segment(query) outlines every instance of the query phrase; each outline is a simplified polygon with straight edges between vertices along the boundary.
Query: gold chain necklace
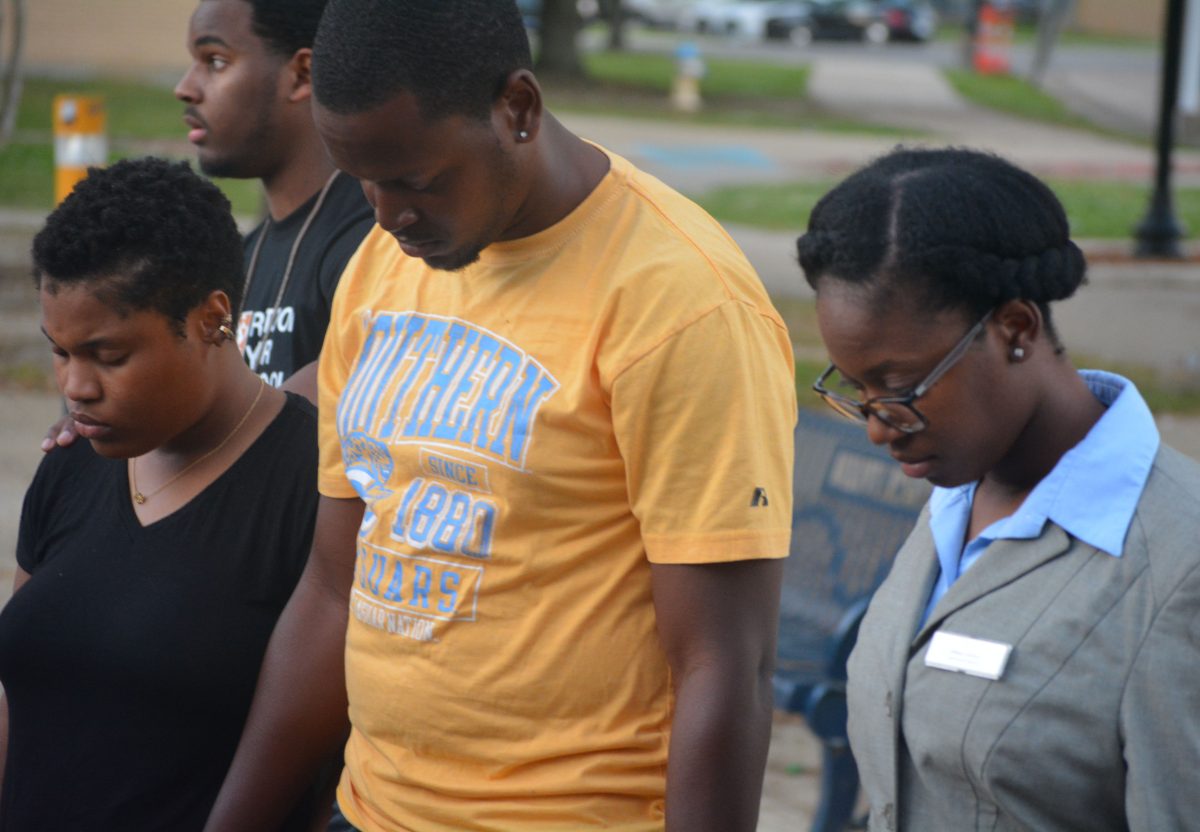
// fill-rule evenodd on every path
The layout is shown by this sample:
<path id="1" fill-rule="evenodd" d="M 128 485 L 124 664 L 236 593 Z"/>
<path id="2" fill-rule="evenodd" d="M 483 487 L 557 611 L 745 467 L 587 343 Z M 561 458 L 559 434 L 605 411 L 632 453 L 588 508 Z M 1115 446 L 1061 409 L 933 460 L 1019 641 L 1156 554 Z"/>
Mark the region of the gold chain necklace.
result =
<path id="1" fill-rule="evenodd" d="M 215 447 L 202 455 L 178 472 L 157 488 L 148 494 L 144 494 L 138 489 L 136 475 L 136 458 L 130 460 L 130 472 L 134 494 L 133 498 L 136 504 L 142 505 L 179 479 L 196 466 L 222 449 L 239 431 L 248 419 L 260 400 L 265 389 L 265 381 L 260 377 L 260 385 L 258 392 L 249 408 L 229 434 Z"/>

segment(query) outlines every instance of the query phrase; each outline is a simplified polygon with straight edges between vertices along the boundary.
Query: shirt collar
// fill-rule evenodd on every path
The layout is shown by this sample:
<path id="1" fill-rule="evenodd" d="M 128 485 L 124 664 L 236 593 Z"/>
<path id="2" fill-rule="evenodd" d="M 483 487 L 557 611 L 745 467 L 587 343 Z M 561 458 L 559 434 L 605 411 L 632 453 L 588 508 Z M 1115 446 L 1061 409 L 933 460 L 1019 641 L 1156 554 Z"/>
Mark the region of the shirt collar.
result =
<path id="1" fill-rule="evenodd" d="M 1084 370 L 1079 373 L 1106 410 L 1085 437 L 1062 457 L 1052 471 L 1037 484 L 1014 514 L 997 521 L 983 531 L 979 537 L 1021 539 L 1037 537 L 1049 519 L 1073 536 L 1113 556 L 1121 557 L 1128 529 L 1161 441 L 1151 412 L 1131 381 L 1110 372 Z M 946 529 L 960 528 L 965 531 L 965 516 L 951 522 L 950 517 L 963 513 L 968 515 L 976 483 L 950 489 L 935 488 L 930 499 L 931 523 Z"/>

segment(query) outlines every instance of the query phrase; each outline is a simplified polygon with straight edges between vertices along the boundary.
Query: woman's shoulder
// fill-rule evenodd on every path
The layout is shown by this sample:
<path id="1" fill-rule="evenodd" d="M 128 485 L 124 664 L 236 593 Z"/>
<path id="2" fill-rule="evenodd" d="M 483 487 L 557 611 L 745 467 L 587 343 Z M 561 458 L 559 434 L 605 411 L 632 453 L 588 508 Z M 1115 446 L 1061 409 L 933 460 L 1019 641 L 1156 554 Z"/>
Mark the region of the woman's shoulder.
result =
<path id="1" fill-rule="evenodd" d="M 1190 518 L 1192 522 L 1200 524 L 1200 463 L 1163 443 L 1159 449 L 1154 460 L 1138 510 L 1161 511 L 1173 516 Z"/>
<path id="2" fill-rule="evenodd" d="M 1200 463 L 1166 445 L 1161 445 L 1155 459 L 1136 510 L 1127 545 L 1144 548 L 1157 587 L 1164 591 L 1191 574 L 1200 575 L 1200 548 L 1195 544 L 1200 538 Z"/>
<path id="3" fill-rule="evenodd" d="M 85 482 L 94 477 L 110 475 L 115 467 L 125 460 L 111 460 L 101 456 L 93 449 L 90 442 L 80 437 L 67 447 L 57 447 L 45 454 L 39 465 L 31 487 L 51 492 L 70 487 L 77 482 Z"/>
<path id="4" fill-rule="evenodd" d="M 294 478 L 294 483 L 302 488 L 315 487 L 315 474 L 318 460 L 317 415 L 315 406 L 302 396 L 288 392 L 283 407 L 247 452 L 245 460 L 258 475 L 274 482 L 281 482 L 286 478 Z"/>
<path id="5" fill-rule="evenodd" d="M 269 438 L 275 442 L 286 441 L 297 441 L 311 434 L 312 442 L 316 443 L 317 419 L 317 411 L 315 405 L 304 397 L 295 393 L 285 391 L 286 400 L 282 408 L 264 434 L 264 438 Z"/>

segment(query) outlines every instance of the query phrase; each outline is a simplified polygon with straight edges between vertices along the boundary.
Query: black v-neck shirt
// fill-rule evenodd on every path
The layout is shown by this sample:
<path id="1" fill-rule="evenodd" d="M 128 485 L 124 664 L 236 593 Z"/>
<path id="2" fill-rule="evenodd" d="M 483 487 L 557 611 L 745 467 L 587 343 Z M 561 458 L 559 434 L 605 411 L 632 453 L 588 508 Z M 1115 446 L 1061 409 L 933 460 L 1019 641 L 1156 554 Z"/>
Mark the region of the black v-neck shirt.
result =
<path id="1" fill-rule="evenodd" d="M 198 830 L 203 826 L 237 745 L 268 638 L 306 562 L 315 519 L 317 455 L 315 411 L 309 403 L 291 394 L 283 409 L 250 448 L 222 475 L 177 512 L 143 528 L 132 509 L 125 461 L 100 458 L 84 440 L 46 455 L 26 495 L 20 525 L 17 563 L 32 575 L 0 615 L 0 678 L 9 702 L 10 729 L 0 808 L 0 825 L 6 832 Z"/>

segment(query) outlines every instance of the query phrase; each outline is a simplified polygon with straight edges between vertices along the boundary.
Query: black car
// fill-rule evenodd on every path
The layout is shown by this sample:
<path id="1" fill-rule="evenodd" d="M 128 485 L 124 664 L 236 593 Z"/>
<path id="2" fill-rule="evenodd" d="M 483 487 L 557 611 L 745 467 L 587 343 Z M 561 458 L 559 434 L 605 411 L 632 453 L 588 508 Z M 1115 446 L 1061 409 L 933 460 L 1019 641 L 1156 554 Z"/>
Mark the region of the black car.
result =
<path id="1" fill-rule="evenodd" d="M 936 30 L 937 16 L 932 4 L 926 0 L 809 0 L 805 20 L 798 20 L 789 33 L 790 40 L 801 44 L 816 39 L 856 39 L 878 44 L 890 41 L 908 41 L 923 42 L 929 40 Z"/>

